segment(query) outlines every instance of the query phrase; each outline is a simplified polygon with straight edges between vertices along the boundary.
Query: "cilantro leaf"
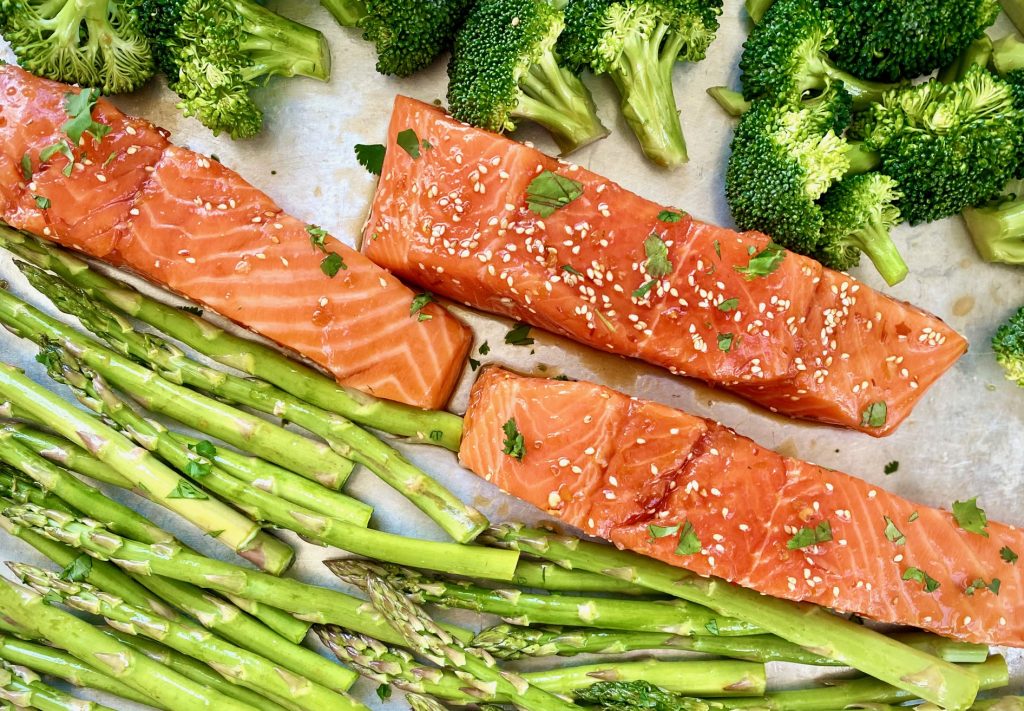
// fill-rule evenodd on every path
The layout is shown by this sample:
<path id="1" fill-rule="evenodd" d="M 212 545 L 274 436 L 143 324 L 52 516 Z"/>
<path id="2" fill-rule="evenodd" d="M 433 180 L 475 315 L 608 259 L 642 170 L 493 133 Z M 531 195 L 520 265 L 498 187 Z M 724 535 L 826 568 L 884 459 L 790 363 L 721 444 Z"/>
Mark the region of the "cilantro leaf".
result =
<path id="1" fill-rule="evenodd" d="M 702 545 L 700 539 L 696 534 L 692 523 L 686 520 L 680 532 L 679 542 L 674 552 L 678 556 L 692 555 L 700 552 Z"/>
<path id="2" fill-rule="evenodd" d="M 868 426 L 876 428 L 884 426 L 887 420 L 887 404 L 883 401 L 877 401 L 869 404 L 862 413 L 861 426 Z"/>
<path id="3" fill-rule="evenodd" d="M 33 198 L 37 206 L 41 209 L 48 209 L 52 204 L 50 199 L 46 197 L 38 195 L 34 195 Z"/>
<path id="4" fill-rule="evenodd" d="M 897 545 L 904 545 L 906 542 L 906 537 L 896 526 L 889 516 L 883 516 L 886 523 L 884 534 L 889 541 L 894 543 Z"/>
<path id="5" fill-rule="evenodd" d="M 480 361 L 473 358 L 469 356 L 468 361 L 472 372 L 474 372 L 480 367 L 481 363 Z"/>
<path id="6" fill-rule="evenodd" d="M 184 499 L 205 500 L 209 498 L 204 492 L 191 483 L 186 480 L 182 479 L 172 491 L 166 497 L 170 499 Z"/>
<path id="7" fill-rule="evenodd" d="M 889 462 L 885 465 L 883 470 L 885 475 L 890 475 L 898 471 L 899 467 L 899 462 L 894 460 Z"/>
<path id="8" fill-rule="evenodd" d="M 534 344 L 535 340 L 529 336 L 532 327 L 527 324 L 519 323 L 505 335 L 504 342 L 509 345 L 520 346 L 526 346 Z"/>
<path id="9" fill-rule="evenodd" d="M 199 307 L 190 305 L 184 305 L 177 307 L 181 310 L 199 317 L 203 316 L 203 309 Z"/>
<path id="10" fill-rule="evenodd" d="M 329 234 L 326 229 L 314 224 L 307 224 L 305 228 L 310 237 L 310 241 L 313 247 L 325 252 L 327 251 L 325 244 L 326 238 Z"/>
<path id="11" fill-rule="evenodd" d="M 577 199 L 583 194 L 584 189 L 581 183 L 550 171 L 544 171 L 532 180 L 527 188 L 526 194 L 527 206 L 529 210 L 545 218 Z"/>
<path id="12" fill-rule="evenodd" d="M 582 277 L 584 275 L 576 269 L 570 265 L 566 264 L 561 266 L 561 270 L 578 277 Z"/>
<path id="13" fill-rule="evenodd" d="M 686 213 L 670 210 L 662 210 L 658 216 L 658 220 L 668 223 L 677 223 L 682 220 Z"/>
<path id="14" fill-rule="evenodd" d="M 516 459 L 521 462 L 525 455 L 525 443 L 523 435 L 519 432 L 517 424 L 514 418 L 510 418 L 502 427 L 505 437 L 503 444 L 503 453 Z"/>
<path id="15" fill-rule="evenodd" d="M 369 172 L 374 175 L 380 176 L 382 171 L 383 163 L 386 156 L 386 147 L 381 144 L 356 144 L 354 147 L 357 162 Z"/>
<path id="16" fill-rule="evenodd" d="M 410 128 L 402 131 L 397 134 L 396 139 L 397 144 L 411 156 L 414 160 L 419 159 L 421 155 L 420 150 L 420 142 L 418 137 L 414 130 Z"/>
<path id="17" fill-rule="evenodd" d="M 907 581 L 916 581 L 922 583 L 924 590 L 929 593 L 934 591 L 940 587 L 940 583 L 931 577 L 921 569 L 914 567 L 908 567 L 904 572 L 902 576 L 902 580 Z"/>
<path id="18" fill-rule="evenodd" d="M 787 548 L 791 550 L 801 549 L 821 543 L 829 542 L 833 540 L 832 531 L 830 521 L 825 520 L 813 527 L 806 526 L 801 528 L 787 543 Z"/>
<path id="19" fill-rule="evenodd" d="M 21 166 L 23 178 L 26 183 L 31 181 L 33 174 L 31 157 L 27 151 L 21 158 Z"/>
<path id="20" fill-rule="evenodd" d="M 392 690 L 390 685 L 386 684 L 382 684 L 376 687 L 376 694 L 380 700 L 385 701 L 389 699 L 392 695 Z"/>
<path id="21" fill-rule="evenodd" d="M 337 274 L 339 270 L 346 270 L 348 268 L 343 259 L 338 253 L 330 252 L 327 256 L 322 259 L 320 265 L 321 271 L 327 276 L 332 278 Z"/>
<path id="22" fill-rule="evenodd" d="M 717 619 L 713 618 L 705 625 L 705 629 L 713 636 L 719 636 L 720 632 Z"/>
<path id="23" fill-rule="evenodd" d="M 974 533 L 986 537 L 990 536 L 986 530 L 988 522 L 987 517 L 983 509 L 977 506 L 977 497 L 964 501 L 957 501 L 953 503 L 952 510 L 955 519 L 960 528 L 966 531 Z"/>
<path id="24" fill-rule="evenodd" d="M 62 131 L 69 137 L 74 145 L 78 145 L 82 139 L 84 133 L 89 133 L 97 141 L 101 141 L 111 130 L 110 126 L 92 121 L 92 111 L 100 95 L 99 90 L 92 88 L 86 88 L 77 93 L 73 92 L 65 93 L 65 110 L 70 119 L 62 125 Z"/>
<path id="25" fill-rule="evenodd" d="M 651 279 L 632 292 L 632 296 L 637 299 L 643 299 L 659 281 L 658 279 Z"/>
<path id="26" fill-rule="evenodd" d="M 481 355 L 487 355 L 490 351 L 490 347 L 488 341 L 484 341 L 478 348 L 478 353 Z"/>
<path id="27" fill-rule="evenodd" d="M 671 273 L 672 269 L 672 264 L 668 257 L 668 248 L 664 241 L 656 234 L 651 234 L 644 240 L 644 248 L 646 257 L 645 268 L 647 273 L 653 277 L 664 277 Z"/>
<path id="28" fill-rule="evenodd" d="M 969 596 L 973 596 L 976 591 L 983 590 L 988 590 L 998 596 L 1001 583 L 1000 579 L 994 577 L 990 583 L 986 583 L 983 579 L 979 578 L 974 580 L 965 588 L 964 593 Z"/>
<path id="29" fill-rule="evenodd" d="M 720 241 L 718 240 L 714 240 L 713 243 L 713 247 L 716 254 L 720 259 L 721 256 L 721 248 Z"/>
<path id="30" fill-rule="evenodd" d="M 735 337 L 733 333 L 719 333 L 717 336 L 717 342 L 719 350 L 723 352 L 728 352 L 731 350 Z"/>
<path id="31" fill-rule="evenodd" d="M 680 527 L 679 525 L 662 526 L 651 524 L 648 527 L 648 533 L 652 539 L 658 539 L 667 537 L 679 531 Z"/>
<path id="32" fill-rule="evenodd" d="M 415 295 L 411 303 L 410 310 L 410 316 L 417 316 L 419 321 L 431 320 L 432 316 L 421 312 L 427 305 L 435 300 L 433 295 L 428 292 L 423 292 Z"/>
<path id="33" fill-rule="evenodd" d="M 212 470 L 212 465 L 208 462 L 191 459 L 186 463 L 183 473 L 193 479 L 200 479 L 210 474 Z"/>
<path id="34" fill-rule="evenodd" d="M 738 307 L 739 303 L 739 299 L 735 297 L 731 298 L 723 301 L 717 305 L 718 310 L 725 312 L 729 312 L 734 310 Z"/>
<path id="35" fill-rule="evenodd" d="M 57 153 L 64 155 L 68 162 L 61 172 L 66 177 L 70 177 L 74 168 L 75 158 L 70 145 L 64 138 L 59 141 L 47 147 L 40 151 L 39 158 L 40 162 L 44 163 L 48 161 Z"/>
<path id="36" fill-rule="evenodd" d="M 90 573 L 93 567 L 93 558 L 86 554 L 81 554 L 76 557 L 66 566 L 60 571 L 59 578 L 62 580 L 74 582 L 80 582 L 86 580 Z"/>
<path id="37" fill-rule="evenodd" d="M 786 256 L 786 250 L 777 244 L 771 242 L 765 249 L 750 258 L 747 265 L 743 267 L 737 265 L 733 268 L 749 281 L 759 277 L 768 276 L 777 270 Z"/>
<path id="38" fill-rule="evenodd" d="M 1005 546 L 1000 549 L 1000 556 L 1002 560 L 1010 564 L 1015 564 L 1018 559 L 1018 554 L 1009 547 Z"/>
<path id="39" fill-rule="evenodd" d="M 913 522 L 919 519 L 919 514 L 916 510 L 909 515 L 907 520 L 912 523 Z"/>
<path id="40" fill-rule="evenodd" d="M 193 444 L 189 444 L 188 449 L 205 458 L 212 459 L 216 456 L 217 450 L 214 444 L 207 440 L 201 440 Z"/>

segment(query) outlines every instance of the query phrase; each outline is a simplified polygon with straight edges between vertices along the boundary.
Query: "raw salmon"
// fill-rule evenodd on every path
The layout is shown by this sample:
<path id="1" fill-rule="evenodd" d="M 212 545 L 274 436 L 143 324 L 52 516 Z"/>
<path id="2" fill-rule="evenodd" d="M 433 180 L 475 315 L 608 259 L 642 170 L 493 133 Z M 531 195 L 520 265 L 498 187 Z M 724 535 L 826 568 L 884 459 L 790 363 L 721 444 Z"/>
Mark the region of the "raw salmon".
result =
<path id="1" fill-rule="evenodd" d="M 392 116 L 383 173 L 364 235 L 363 250 L 373 260 L 407 280 L 464 303 L 553 331 L 606 351 L 634 357 L 724 387 L 782 413 L 860 429 L 879 436 L 890 432 L 906 417 L 927 388 L 966 351 L 966 341 L 934 316 L 885 296 L 806 257 L 783 251 L 773 261 L 770 238 L 755 232 L 740 233 L 699 222 L 685 213 L 650 202 L 585 169 L 550 158 L 530 147 L 456 122 L 435 107 L 399 96 Z M 544 217 L 528 208 L 527 191 L 536 177 L 547 170 L 577 182 L 583 194 Z M 412 155 L 397 146 L 399 133 L 410 130 L 429 147 Z M 665 248 L 666 263 L 653 270 L 647 245 L 651 236 Z"/>
<path id="2" fill-rule="evenodd" d="M 523 377 L 492 366 L 481 373 L 472 391 L 459 461 L 481 477 L 591 535 L 706 576 L 716 576 L 775 597 L 811 602 L 884 622 L 910 625 L 971 642 L 1024 647 L 1024 582 L 1015 556 L 1024 551 L 1024 531 L 996 522 L 962 528 L 949 512 L 915 504 L 852 476 L 777 454 L 717 423 L 595 384 Z M 505 451 L 514 451 L 505 428 L 510 421 L 523 439 L 524 454 L 521 461 Z"/>
<path id="3" fill-rule="evenodd" d="M 323 239 L 323 249 L 312 244 L 309 225 L 284 213 L 271 199 L 217 161 L 169 143 L 166 132 L 140 119 L 126 116 L 102 98 L 93 110 L 93 120 L 111 129 L 99 142 L 87 133 L 78 146 L 68 146 L 74 165 L 62 151 L 41 162 L 39 153 L 67 138 L 62 127 L 68 119 L 64 97 L 78 89 L 35 77 L 11 65 L 0 68 L 0 209 L 7 223 L 137 273 L 205 305 L 323 366 L 344 384 L 386 398 L 425 408 L 443 407 L 461 371 L 471 339 L 467 328 L 434 303 L 412 314 L 414 293 L 383 269 L 327 234 L 314 233 Z M 320 268 L 327 253 L 337 253 L 342 264 L 333 278 Z M 23 174 L 22 160 L 27 155 L 29 177 Z"/>

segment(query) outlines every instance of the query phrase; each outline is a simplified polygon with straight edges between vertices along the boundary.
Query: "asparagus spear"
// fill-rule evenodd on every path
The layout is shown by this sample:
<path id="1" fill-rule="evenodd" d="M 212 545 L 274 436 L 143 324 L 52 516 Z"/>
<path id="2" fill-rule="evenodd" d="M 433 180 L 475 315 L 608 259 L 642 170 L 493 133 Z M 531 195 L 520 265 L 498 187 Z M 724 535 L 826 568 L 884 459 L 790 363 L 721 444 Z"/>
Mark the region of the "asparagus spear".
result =
<path id="1" fill-rule="evenodd" d="M 636 661 L 614 662 L 581 666 L 556 668 L 524 675 L 532 684 L 555 693 L 566 693 L 603 681 L 646 681 L 662 688 L 690 696 L 725 697 L 749 697 L 763 694 L 766 687 L 766 675 L 764 665 L 747 662 L 726 660 L 704 661 L 663 661 L 655 659 Z"/>
<path id="2" fill-rule="evenodd" d="M 57 598 L 74 609 L 104 617 L 114 627 L 156 640 L 177 651 L 204 662 L 225 676 L 248 688 L 306 711 L 322 711 L 326 709 L 366 709 L 363 705 L 346 695 L 334 692 L 264 658 L 225 641 L 201 627 L 184 620 L 171 621 L 152 614 L 141 608 L 130 606 L 118 598 L 86 584 L 63 580 L 48 571 L 27 564 L 7 563 L 15 575 L 42 595 Z"/>
<path id="3" fill-rule="evenodd" d="M 100 376 L 84 367 L 68 354 L 57 353 L 48 359 L 52 373 L 59 359 L 60 374 L 55 377 L 70 386 L 81 401 L 114 422 L 142 446 L 150 449 L 181 471 L 201 473 L 200 482 L 215 493 L 233 502 L 254 517 L 296 532 L 310 540 L 363 555 L 376 555 L 378 550 L 389 547 L 406 564 L 434 569 L 439 568 L 456 574 L 508 580 L 513 573 L 516 560 L 493 549 L 422 540 L 414 547 L 403 545 L 408 539 L 322 515 L 287 502 L 259 489 L 247 486 L 225 474 L 206 459 L 174 440 L 162 426 L 141 417 L 121 401 Z"/>
<path id="4" fill-rule="evenodd" d="M 31 265 L 16 262 L 31 283 L 63 311 L 77 317 L 85 327 L 106 341 L 116 352 L 147 364 L 164 377 L 225 400 L 288 420 L 323 438 L 340 454 L 366 466 L 392 487 L 404 494 L 457 541 L 464 542 L 474 539 L 488 524 L 486 518 L 413 465 L 399 452 L 340 415 L 310 404 L 284 391 L 259 381 L 239 377 L 207 367 L 187 357 L 182 351 L 155 335 L 136 332 L 126 319 L 119 318 L 94 303 L 81 291 Z"/>
<path id="5" fill-rule="evenodd" d="M 354 559 L 325 560 L 326 567 L 348 584 L 359 585 L 369 575 L 380 577 L 419 604 L 427 603 L 449 608 L 458 608 L 498 615 L 522 625 L 539 624 L 562 624 L 636 631 L 661 632 L 683 635 L 741 635 L 760 634 L 760 629 L 736 620 L 718 617 L 708 609 L 683 601 L 650 601 L 529 593 L 519 589 L 487 589 L 463 580 L 454 581 L 430 576 L 407 568 Z"/>
<path id="6" fill-rule="evenodd" d="M 0 667 L 0 698 L 18 707 L 33 708 L 43 711 L 116 711 L 99 703 L 81 700 L 43 683 L 39 676 L 26 667 L 4 663 Z"/>
<path id="7" fill-rule="evenodd" d="M 843 666 L 839 662 L 810 652 L 794 644 L 771 635 L 744 637 L 686 636 L 652 632 L 637 632 L 552 626 L 544 627 L 524 627 L 502 624 L 481 631 L 473 640 L 473 645 L 489 652 L 497 658 L 513 660 L 527 657 L 570 656 L 581 654 L 617 654 L 641 650 L 671 650 L 688 651 L 755 662 L 786 662 L 820 666 Z M 988 647 L 942 638 L 925 633 L 898 633 L 889 635 L 902 643 L 924 650 L 947 661 L 958 663 L 981 663 L 988 657 Z"/>
<path id="8" fill-rule="evenodd" d="M 90 454 L 81 447 L 60 436 L 54 435 L 20 422 L 11 422 L 3 424 L 3 431 L 9 433 L 14 440 L 41 456 L 62 466 L 71 471 L 104 483 L 135 491 L 141 495 L 146 493 L 134 487 L 132 482 L 121 475 L 116 470 Z"/>
<path id="9" fill-rule="evenodd" d="M 39 509 L 29 503 L 9 508 L 2 513 L 15 524 L 25 526 L 42 535 L 82 550 L 101 560 L 110 560 L 136 574 L 168 577 L 202 587 L 259 601 L 290 612 L 301 618 L 320 624 L 338 624 L 389 643 L 402 644 L 402 639 L 379 613 L 364 601 L 340 592 L 251 570 L 225 562 L 200 556 L 173 545 L 149 546 L 116 535 L 97 522 L 78 518 L 59 511 Z M 473 635 L 448 628 L 449 633 L 468 639 Z M 412 546 L 421 543 L 407 538 L 406 544 Z"/>
<path id="10" fill-rule="evenodd" d="M 164 506 L 181 515 L 243 556 L 266 569 L 281 573 L 293 560 L 293 551 L 282 542 L 261 531 L 259 526 L 218 500 L 196 497 L 193 486 L 151 455 L 143 453 L 129 440 L 35 383 L 16 368 L 0 362 L 0 395 L 33 414 L 35 418 L 47 420 L 62 435 L 90 451 L 140 488 L 144 488 Z M 6 293 L 0 291 L 0 302 Z"/>
<path id="11" fill-rule="evenodd" d="M 632 553 L 515 524 L 492 526 L 485 538 L 496 545 L 514 549 L 556 562 L 566 567 L 601 573 L 706 606 L 718 613 L 753 623 L 816 654 L 829 657 L 946 708 L 967 708 L 973 702 L 978 690 L 978 679 L 968 671 L 891 639 L 869 628 L 846 621 L 819 607 L 768 597 L 715 578 L 703 578 L 689 571 Z"/>
<path id="12" fill-rule="evenodd" d="M 104 633 L 116 639 L 125 645 L 189 679 L 214 689 L 232 698 L 247 704 L 260 711 L 285 711 L 285 707 L 243 686 L 234 683 L 199 661 L 145 637 L 125 633 L 108 627 L 103 627 Z"/>
<path id="13" fill-rule="evenodd" d="M 47 508 L 54 508 L 73 513 L 74 511 L 55 495 L 43 490 L 30 480 L 25 479 L 20 472 L 0 462 L 0 496 L 9 503 L 30 503 Z"/>
<path id="14" fill-rule="evenodd" d="M 9 634 L 0 634 L 0 658 L 7 662 L 29 668 L 35 672 L 63 680 L 75 686 L 89 688 L 108 693 L 139 703 L 150 705 L 154 702 L 146 695 L 137 691 L 114 678 L 100 672 L 63 651 L 52 647 L 23 640 Z"/>
<path id="15" fill-rule="evenodd" d="M 642 596 L 657 595 L 649 589 L 606 576 L 581 570 L 570 570 L 550 562 L 524 559 L 520 559 L 512 582 L 521 587 L 532 588 L 557 592 L 620 594 Z"/>
<path id="16" fill-rule="evenodd" d="M 705 711 L 722 707 L 716 702 L 709 703 L 703 700 L 671 693 L 644 681 L 632 682 L 600 682 L 574 692 L 573 696 L 576 701 L 591 706 L 599 707 L 603 711 L 632 711 L 636 709 L 650 709 L 654 711 Z"/>
<path id="17" fill-rule="evenodd" d="M 41 346 L 56 345 L 72 351 L 88 365 L 106 376 L 116 386 L 124 389 L 149 408 L 233 445 L 251 452 L 331 488 L 340 488 L 352 470 L 352 462 L 339 456 L 324 443 L 317 442 L 253 415 L 166 380 L 152 371 L 82 335 L 72 328 L 50 317 L 6 291 L 0 291 L 0 322 L 19 337 L 32 340 Z"/>
<path id="18" fill-rule="evenodd" d="M 849 681 L 845 681 L 829 687 L 773 692 L 761 698 L 741 699 L 722 699 L 723 706 L 728 709 L 746 708 L 761 711 L 820 711 L 824 709 L 843 709 L 852 704 L 895 704 L 918 699 L 912 692 L 889 685 L 876 679 L 867 677 Z M 1000 656 L 992 656 L 987 662 L 957 667 L 976 678 L 982 690 L 1004 687 L 1009 683 L 1009 676 L 1005 660 Z"/>
<path id="19" fill-rule="evenodd" d="M 374 398 L 357 390 L 342 386 L 313 369 L 291 359 L 274 349 L 230 333 L 201 318 L 150 298 L 92 269 L 87 262 L 52 244 L 4 226 L 0 226 L 0 245 L 27 261 L 57 274 L 96 299 L 144 322 L 216 361 L 259 378 L 314 405 L 336 413 L 368 427 L 423 443 L 438 445 L 457 452 L 462 434 L 462 418 L 443 411 L 424 411 L 413 407 Z"/>
<path id="20" fill-rule="evenodd" d="M 979 701 L 971 707 L 970 711 L 1024 711 L 1024 697 L 1020 696 L 1005 696 L 1000 698 L 984 699 Z"/>
<path id="21" fill-rule="evenodd" d="M 0 613 L 102 672 L 149 696 L 158 705 L 180 711 L 252 711 L 252 707 L 234 700 L 167 669 L 102 633 L 83 620 L 50 606 L 35 592 L 0 578 Z"/>

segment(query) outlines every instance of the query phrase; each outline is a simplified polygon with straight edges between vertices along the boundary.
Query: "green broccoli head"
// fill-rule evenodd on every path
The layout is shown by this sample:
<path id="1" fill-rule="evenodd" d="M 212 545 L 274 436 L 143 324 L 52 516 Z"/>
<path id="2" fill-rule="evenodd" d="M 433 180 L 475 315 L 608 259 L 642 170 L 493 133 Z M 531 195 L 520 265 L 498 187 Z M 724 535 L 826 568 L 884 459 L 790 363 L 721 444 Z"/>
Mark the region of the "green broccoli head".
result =
<path id="1" fill-rule="evenodd" d="M 453 37 L 471 0 L 323 0 L 322 4 L 344 25 L 361 28 L 364 39 L 375 44 L 378 57 L 376 68 L 379 73 L 387 75 L 408 76 L 428 66 L 442 53 L 450 48 Z"/>
<path id="2" fill-rule="evenodd" d="M 1024 115 L 1015 101 L 1012 87 L 978 65 L 967 70 L 962 80 L 947 85 L 934 80 L 917 86 L 887 93 L 881 102 L 857 117 L 851 133 L 864 139 L 865 145 L 880 154 L 882 170 L 897 181 L 903 194 L 898 207 L 911 224 L 927 222 L 958 213 L 966 207 L 982 203 L 998 194 L 1019 167 L 1021 142 L 1024 138 Z"/>
<path id="3" fill-rule="evenodd" d="M 304 76 L 325 80 L 329 77 L 330 57 L 325 39 L 320 32 L 271 12 L 252 0 L 139 0 L 141 22 L 155 44 L 157 60 L 171 87 L 181 98 L 179 105 L 185 115 L 194 116 L 216 133 L 226 131 L 234 138 L 252 137 L 262 128 L 264 114 L 249 94 L 252 88 L 263 84 L 273 76 Z"/>
<path id="4" fill-rule="evenodd" d="M 867 254 L 879 272 L 890 286 L 903 280 L 909 271 L 890 236 L 890 229 L 900 222 L 900 212 L 894 203 L 901 197 L 896 181 L 881 173 L 873 172 L 864 174 L 846 177 L 828 190 L 820 202 L 824 223 L 821 243 L 816 256 L 824 265 L 837 270 L 846 271 L 858 265 L 862 253 Z"/>
<path id="5" fill-rule="evenodd" d="M 716 35 L 722 0 L 570 0 L 565 6 L 566 28 L 559 40 L 558 51 L 568 65 L 578 70 L 586 68 L 598 74 L 609 74 L 619 90 L 622 111 L 648 157 L 662 165 L 673 168 L 687 160 L 686 147 L 673 90 L 673 71 L 677 61 L 702 61 Z"/>
<path id="6" fill-rule="evenodd" d="M 829 53 L 837 66 L 859 77 L 889 81 L 914 78 L 949 64 L 992 24 L 1000 11 L 998 0 L 824 0 L 823 5 L 834 27 L 837 41 Z"/>
<path id="7" fill-rule="evenodd" d="M 10 44 L 22 67 L 35 74 L 63 82 L 98 88 L 108 94 L 131 92 L 146 82 L 156 72 L 151 47 L 134 12 L 126 3 L 106 0 L 0 0 L 0 32 Z"/>
<path id="8" fill-rule="evenodd" d="M 448 99 L 451 112 L 459 120 L 493 131 L 514 130 L 518 119 L 532 120 L 547 128 L 565 153 L 608 135 L 599 120 L 590 93 L 576 75 L 559 64 L 554 46 L 564 27 L 563 13 L 543 0 L 479 0 L 473 7 L 456 36 L 448 69 L 449 79 Z"/>
<path id="9" fill-rule="evenodd" d="M 768 99 L 756 100 L 740 120 L 735 132 L 726 177 L 726 196 L 735 221 L 740 228 L 765 232 L 783 246 L 806 255 L 814 255 L 821 238 L 823 217 L 817 201 L 835 181 L 841 179 L 850 167 L 849 146 L 841 136 L 843 117 L 848 117 L 849 97 L 838 87 L 809 102 L 781 106 Z"/>
<path id="10" fill-rule="evenodd" d="M 817 0 L 775 0 L 762 19 L 749 33 L 740 62 L 742 88 L 745 99 L 769 98 L 779 101 L 795 101 L 824 90 L 841 80 L 854 99 L 855 107 L 862 108 L 879 99 L 890 86 L 862 80 L 840 70 L 832 64 L 827 55 L 836 45 L 836 33 L 833 23 L 822 10 Z"/>
<path id="11" fill-rule="evenodd" d="M 1007 379 L 1014 381 L 1019 387 L 1024 387 L 1024 307 L 1022 307 L 1004 324 L 997 330 L 992 340 L 992 346 L 997 362 L 1004 368 Z"/>

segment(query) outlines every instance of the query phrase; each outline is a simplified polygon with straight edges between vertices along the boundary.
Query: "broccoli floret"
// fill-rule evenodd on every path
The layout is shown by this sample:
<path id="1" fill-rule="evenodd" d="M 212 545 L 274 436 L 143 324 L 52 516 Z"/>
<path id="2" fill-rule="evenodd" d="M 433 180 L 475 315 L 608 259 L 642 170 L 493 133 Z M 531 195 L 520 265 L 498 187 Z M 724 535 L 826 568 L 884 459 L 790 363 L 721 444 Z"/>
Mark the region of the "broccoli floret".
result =
<path id="1" fill-rule="evenodd" d="M 673 71 L 678 61 L 698 62 L 704 58 L 718 28 L 718 17 L 721 13 L 721 0 L 569 0 L 565 8 L 566 29 L 559 41 L 558 49 L 568 65 L 578 69 L 588 68 L 596 74 L 608 74 L 618 88 L 622 113 L 649 159 L 665 167 L 676 167 L 687 161 L 687 150 L 673 89 Z"/>
<path id="2" fill-rule="evenodd" d="M 262 129 L 263 113 L 250 95 L 251 89 L 265 83 L 273 76 L 302 76 L 326 80 L 330 73 L 330 57 L 325 39 L 319 31 L 288 19 L 266 9 L 253 0 L 140 0 L 140 18 L 147 35 L 154 44 L 158 66 L 167 75 L 169 86 L 182 98 L 179 107 L 188 116 L 195 116 L 215 133 L 228 132 L 233 139 L 251 137 Z"/>
<path id="3" fill-rule="evenodd" d="M 816 256 L 824 265 L 844 272 L 858 265 L 862 253 L 866 254 L 889 285 L 895 285 L 906 277 L 908 269 L 889 234 L 890 229 L 900 222 L 900 212 L 894 203 L 900 196 L 895 179 L 881 173 L 873 172 L 846 177 L 831 187 L 820 202 L 824 223 L 821 242 Z"/>
<path id="4" fill-rule="evenodd" d="M 518 118 L 530 120 L 546 127 L 565 154 L 608 135 L 608 131 L 600 122 L 590 93 L 576 74 L 560 65 L 555 52 L 556 42 L 564 27 L 563 13 L 542 0 L 478 0 L 457 33 L 448 69 L 449 79 L 448 99 L 451 112 L 459 120 L 493 131 L 514 130 Z"/>
<path id="5" fill-rule="evenodd" d="M 376 67 L 378 72 L 387 75 L 408 76 L 428 66 L 442 53 L 450 48 L 453 37 L 469 4 L 469 0 L 321 0 L 321 4 L 325 6 L 342 25 L 362 29 L 364 39 L 375 44 L 378 57 Z"/>
<path id="6" fill-rule="evenodd" d="M 909 79 L 926 74 L 951 62 L 992 24 L 999 12 L 998 0 L 824 0 L 825 11 L 835 27 L 836 44 L 828 53 L 837 66 L 859 77 L 887 81 Z"/>
<path id="7" fill-rule="evenodd" d="M 984 205 L 965 209 L 961 214 L 978 252 L 986 261 L 1020 265 L 1024 265 L 1024 189 L 1024 185 L 1016 185 L 1006 194 Z"/>
<path id="8" fill-rule="evenodd" d="M 993 350 L 997 361 L 1004 369 L 1008 380 L 1014 381 L 1019 387 L 1024 387 L 1024 307 L 1022 307 L 1003 325 L 996 332 L 992 341 Z"/>
<path id="9" fill-rule="evenodd" d="M 961 81 L 947 85 L 935 80 L 917 86 L 887 93 L 881 102 L 857 117 L 851 133 L 863 139 L 868 148 L 879 152 L 882 171 L 897 180 L 903 195 L 899 205 L 902 215 L 912 224 L 927 222 L 958 213 L 967 206 L 979 204 L 997 195 L 1018 168 L 1021 142 L 1024 138 L 1024 115 L 1015 104 L 1011 86 L 981 67 L 971 66 Z"/>
<path id="10" fill-rule="evenodd" d="M 757 100 L 741 118 L 734 135 L 726 177 L 726 195 L 734 220 L 741 229 L 762 231 L 787 248 L 808 255 L 814 255 L 820 242 L 823 217 L 817 201 L 834 182 L 842 178 L 850 168 L 849 147 L 841 135 L 849 118 L 849 96 L 840 88 L 834 88 L 811 101 L 781 106 L 768 99 Z"/>
<path id="11" fill-rule="evenodd" d="M 98 88 L 107 94 L 130 92 L 143 85 L 155 72 L 151 47 L 133 11 L 123 2 L 112 0 L 1 0 L 0 5 L 0 32 L 10 44 L 21 66 L 32 73 L 59 81 Z"/>
<path id="12" fill-rule="evenodd" d="M 776 0 L 748 35 L 740 61 L 741 77 L 744 97 L 748 99 L 769 98 L 779 101 L 801 100 L 805 95 L 822 91 L 840 80 L 853 97 L 855 108 L 862 108 L 879 99 L 892 86 L 858 79 L 836 67 L 826 54 L 836 46 L 835 30 L 832 22 L 821 9 L 818 0 Z"/>

